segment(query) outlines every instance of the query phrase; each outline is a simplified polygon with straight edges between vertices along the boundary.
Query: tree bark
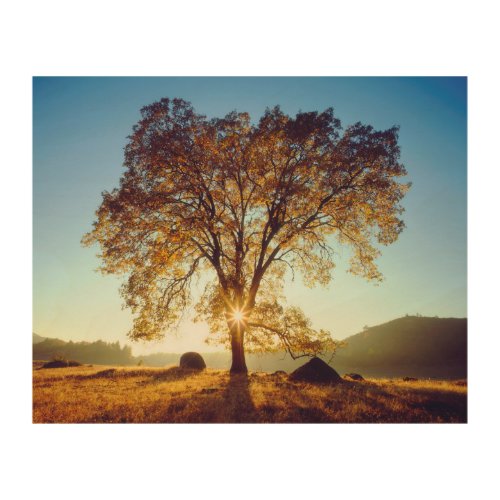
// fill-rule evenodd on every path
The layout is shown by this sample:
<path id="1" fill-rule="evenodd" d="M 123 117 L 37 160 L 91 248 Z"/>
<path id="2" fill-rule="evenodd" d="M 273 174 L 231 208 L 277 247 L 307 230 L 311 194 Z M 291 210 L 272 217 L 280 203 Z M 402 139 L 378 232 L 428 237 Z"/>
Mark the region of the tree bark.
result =
<path id="1" fill-rule="evenodd" d="M 239 324 L 231 327 L 231 339 L 232 359 L 232 363 L 230 373 L 246 373 L 248 372 L 245 360 L 244 347 L 244 334 L 245 330 L 243 324 Z"/>

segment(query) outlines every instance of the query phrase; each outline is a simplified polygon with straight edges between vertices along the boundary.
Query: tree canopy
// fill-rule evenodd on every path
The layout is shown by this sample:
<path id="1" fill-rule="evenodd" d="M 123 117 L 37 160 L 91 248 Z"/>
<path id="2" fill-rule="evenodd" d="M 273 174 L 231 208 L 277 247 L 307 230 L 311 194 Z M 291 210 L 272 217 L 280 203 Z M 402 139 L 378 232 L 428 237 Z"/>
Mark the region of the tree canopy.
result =
<path id="1" fill-rule="evenodd" d="M 254 350 L 285 350 L 294 356 L 313 355 L 336 348 L 329 332 L 313 329 L 310 321 L 299 308 L 286 306 L 283 290 L 286 273 L 300 272 L 307 286 L 329 284 L 335 263 L 335 246 L 340 245 L 351 247 L 351 272 L 371 280 L 382 279 L 375 261 L 380 252 L 376 246 L 393 243 L 403 228 L 401 200 L 410 185 L 397 181 L 407 172 L 399 160 L 398 127 L 378 132 L 371 126 L 358 123 L 343 129 L 331 108 L 321 112 L 300 112 L 294 117 L 287 116 L 278 106 L 267 110 L 256 125 L 247 113 L 231 112 L 223 118 L 208 119 L 183 100 L 165 98 L 141 109 L 142 118 L 134 127 L 125 150 L 125 170 L 118 188 L 104 194 L 93 230 L 84 237 L 84 244 L 100 244 L 103 273 L 124 273 L 126 278 L 121 290 L 125 303 L 136 314 L 130 338 L 147 340 L 160 337 L 178 323 L 192 299 L 191 286 L 201 275 L 207 282 L 205 291 L 196 305 L 197 319 L 208 321 L 213 341 L 231 344 L 233 351 L 233 367 L 241 366 L 241 360 L 235 364 L 235 349 L 244 364 L 243 347 Z"/>

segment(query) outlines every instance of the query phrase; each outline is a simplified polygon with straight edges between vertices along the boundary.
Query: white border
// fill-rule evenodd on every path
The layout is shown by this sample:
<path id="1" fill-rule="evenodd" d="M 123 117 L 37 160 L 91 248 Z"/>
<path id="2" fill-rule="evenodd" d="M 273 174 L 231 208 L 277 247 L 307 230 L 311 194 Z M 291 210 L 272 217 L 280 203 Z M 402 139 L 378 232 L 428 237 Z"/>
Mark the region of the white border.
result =
<path id="1" fill-rule="evenodd" d="M 11 2 L 4 10 L 0 34 L 3 53 L 0 134 L 3 146 L 2 191 L 2 242 L 4 327 L 2 364 L 2 491 L 4 498 L 137 498 L 154 494 L 209 498 L 313 498 L 317 495 L 356 498 L 489 498 L 494 490 L 494 459 L 488 456 L 488 445 L 497 434 L 498 400 L 497 362 L 498 354 L 498 320 L 493 320 L 498 294 L 496 196 L 498 188 L 498 95 L 497 62 L 498 31 L 492 3 L 439 1 L 401 2 L 258 1 L 238 4 L 229 1 L 195 2 L 88 2 Z M 329 425 L 219 426 L 215 425 L 39 426 L 31 425 L 31 375 L 28 369 L 31 351 L 31 77 L 37 75 L 469 75 L 469 211 L 470 423 L 466 425 Z"/>

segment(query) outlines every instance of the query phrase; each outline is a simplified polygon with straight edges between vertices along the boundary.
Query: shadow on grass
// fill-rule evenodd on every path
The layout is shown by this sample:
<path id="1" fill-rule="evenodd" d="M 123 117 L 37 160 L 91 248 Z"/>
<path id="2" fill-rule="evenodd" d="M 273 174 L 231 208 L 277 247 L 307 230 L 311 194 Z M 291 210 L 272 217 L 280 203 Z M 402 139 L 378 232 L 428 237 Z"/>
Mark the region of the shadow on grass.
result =
<path id="1" fill-rule="evenodd" d="M 249 377 L 245 374 L 231 374 L 227 385 L 222 396 L 223 405 L 227 410 L 227 421 L 237 423 L 249 423 L 258 421 L 258 415 L 249 390 L 250 382 Z"/>
<path id="2" fill-rule="evenodd" d="M 352 393 L 357 393 L 356 397 L 368 405 L 371 412 L 379 415 L 378 419 L 369 421 L 384 423 L 427 423 L 436 422 L 467 423 L 467 394 L 459 393 L 443 390 L 434 390 L 427 388 L 399 387 L 389 388 L 379 387 L 374 384 L 358 383 L 353 382 Z M 395 408 L 395 402 L 398 406 L 403 405 L 404 410 Z"/>
<path id="3" fill-rule="evenodd" d="M 439 417 L 446 421 L 458 421 L 462 423 L 467 423 L 467 395 L 453 392 L 442 392 L 431 394 L 426 390 L 416 390 L 414 394 L 421 397 L 421 401 L 409 403 L 414 408 L 421 409 L 433 417 Z"/>
<path id="4" fill-rule="evenodd" d="M 104 379 L 123 379 L 143 377 L 147 377 L 150 383 L 170 381 L 173 381 L 187 378 L 202 372 L 178 367 L 172 367 L 160 370 L 143 370 L 139 369 L 135 370 L 122 370 L 113 368 L 102 370 L 98 372 L 87 375 L 76 375 L 72 377 L 81 380 Z"/>
<path id="5" fill-rule="evenodd" d="M 251 380 L 245 375 L 227 375 L 221 384 L 221 380 L 215 381 L 216 386 L 204 387 L 192 393 L 188 399 L 183 395 L 176 395 L 169 402 L 166 408 L 154 418 L 156 422 L 171 423 L 249 423 L 259 421 L 259 416 L 251 397 L 249 388 Z"/>

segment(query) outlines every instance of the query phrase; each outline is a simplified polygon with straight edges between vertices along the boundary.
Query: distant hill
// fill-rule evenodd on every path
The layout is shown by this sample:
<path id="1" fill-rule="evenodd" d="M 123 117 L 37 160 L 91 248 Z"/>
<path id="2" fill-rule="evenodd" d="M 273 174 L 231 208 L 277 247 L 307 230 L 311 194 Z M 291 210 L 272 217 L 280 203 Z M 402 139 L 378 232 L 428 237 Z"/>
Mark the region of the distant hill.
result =
<path id="1" fill-rule="evenodd" d="M 338 370 L 359 372 L 366 376 L 385 377 L 405 376 L 440 378 L 467 378 L 467 319 L 406 316 L 365 330 L 346 339 L 346 346 L 338 350 L 332 364 Z"/>
<path id="2" fill-rule="evenodd" d="M 356 372 L 368 377 L 396 377 L 439 378 L 454 379 L 467 377 L 467 319 L 408 316 L 376 326 L 367 328 L 362 332 L 345 339 L 346 345 L 338 350 L 330 363 L 339 373 Z M 158 353 L 134 357 L 129 346 L 120 347 L 118 342 L 110 343 L 99 341 L 91 343 L 85 342 L 67 342 L 57 339 L 45 339 L 41 342 L 37 341 L 34 333 L 33 359 L 46 360 L 58 355 L 84 363 L 103 364 L 134 365 L 141 361 L 146 366 L 154 366 L 158 367 L 178 364 L 181 353 Z M 261 355 L 247 354 L 247 367 L 253 371 L 270 371 L 283 370 L 290 372 L 306 362 L 304 358 L 294 360 L 283 353 L 270 353 Z M 229 369 L 231 361 L 230 352 L 216 352 L 214 353 L 202 353 L 208 368 Z M 330 356 L 323 357 L 328 361 Z"/>
<path id="3" fill-rule="evenodd" d="M 126 345 L 121 348 L 119 342 L 111 343 L 107 343 L 100 340 L 95 342 L 66 342 L 62 340 L 53 338 L 46 338 L 41 342 L 33 343 L 33 360 L 49 360 L 61 356 L 64 358 L 78 361 L 82 363 L 101 364 L 131 365 L 136 363 L 137 361 L 132 355 L 131 347 Z"/>
<path id="4" fill-rule="evenodd" d="M 45 338 L 33 332 L 33 344 L 36 344 L 44 341 L 45 339 Z"/>

